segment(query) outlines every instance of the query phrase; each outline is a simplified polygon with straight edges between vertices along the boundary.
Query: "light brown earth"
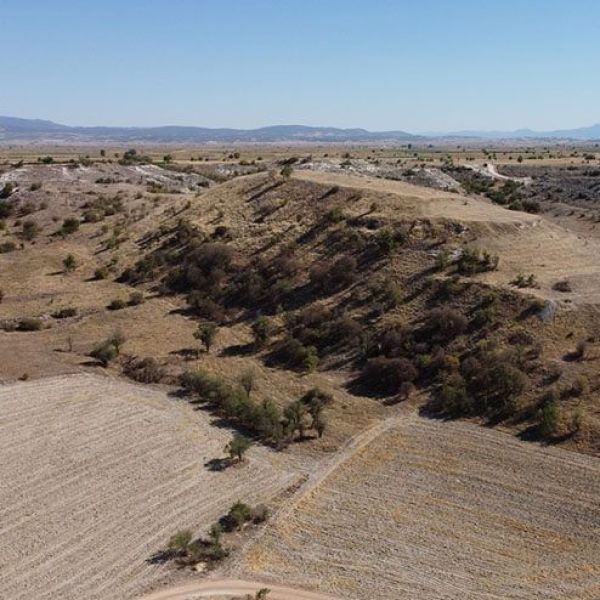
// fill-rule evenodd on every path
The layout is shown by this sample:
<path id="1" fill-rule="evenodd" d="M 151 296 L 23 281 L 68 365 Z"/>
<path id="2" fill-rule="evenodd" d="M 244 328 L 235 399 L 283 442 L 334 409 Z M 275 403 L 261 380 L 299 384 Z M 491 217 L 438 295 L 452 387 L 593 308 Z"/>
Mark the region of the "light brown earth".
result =
<path id="1" fill-rule="evenodd" d="M 152 554 L 164 549 L 168 538 L 179 529 L 190 528 L 199 536 L 238 499 L 253 504 L 267 501 L 297 480 L 304 467 L 263 447 L 254 447 L 246 464 L 220 472 L 209 471 L 203 464 L 222 455 L 231 432 L 211 425 L 209 417 L 201 411 L 194 411 L 187 403 L 168 397 L 164 391 L 104 377 L 80 375 L 50 378 L 0 387 L 0 597 L 12 600 L 94 600 L 122 600 L 134 597 L 161 581 L 173 570 L 167 565 L 147 563 Z"/>
<path id="2" fill-rule="evenodd" d="M 446 423 L 407 415 L 349 458 L 298 502 L 292 513 L 285 512 L 269 525 L 261 539 L 245 553 L 242 572 L 332 593 L 347 599 L 376 598 L 380 600 L 498 599 L 594 600 L 600 596 L 600 466 L 596 459 L 516 441 L 499 432 L 464 423 Z"/>
<path id="3" fill-rule="evenodd" d="M 314 592 L 269 583 L 227 579 L 216 579 L 169 588 L 146 596 L 141 600 L 193 600 L 197 598 L 243 597 L 252 596 L 258 591 L 265 588 L 269 590 L 268 600 L 337 600 L 332 596 L 324 593 Z"/>

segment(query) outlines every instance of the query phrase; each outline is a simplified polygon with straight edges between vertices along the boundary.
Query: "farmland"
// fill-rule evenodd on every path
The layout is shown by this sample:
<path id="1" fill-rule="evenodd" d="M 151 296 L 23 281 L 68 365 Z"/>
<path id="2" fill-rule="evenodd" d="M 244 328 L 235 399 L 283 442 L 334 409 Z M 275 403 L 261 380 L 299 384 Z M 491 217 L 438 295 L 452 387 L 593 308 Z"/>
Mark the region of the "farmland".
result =
<path id="1" fill-rule="evenodd" d="M 600 469 L 595 459 L 540 448 L 507 439 L 505 435 L 466 424 L 449 424 L 407 415 L 351 457 L 270 526 L 265 534 L 244 558 L 244 568 L 254 576 L 260 575 L 322 590 L 350 599 L 373 597 L 384 600 L 418 598 L 566 598 L 592 600 L 600 591 L 600 573 L 598 527 L 600 520 Z"/>
<path id="2" fill-rule="evenodd" d="M 244 468 L 212 472 L 204 464 L 221 456 L 230 433 L 211 425 L 206 416 L 157 390 L 103 377 L 78 375 L 55 377 L 3 387 L 0 391 L 1 464 L 2 558 L 0 569 L 0 596 L 13 599 L 119 599 L 134 597 L 169 577 L 168 565 L 149 562 L 150 557 L 164 548 L 166 541 L 178 528 L 189 527 L 199 535 L 237 499 L 255 503 L 267 501 L 293 483 L 300 474 L 281 457 L 261 448 L 254 449 Z"/>

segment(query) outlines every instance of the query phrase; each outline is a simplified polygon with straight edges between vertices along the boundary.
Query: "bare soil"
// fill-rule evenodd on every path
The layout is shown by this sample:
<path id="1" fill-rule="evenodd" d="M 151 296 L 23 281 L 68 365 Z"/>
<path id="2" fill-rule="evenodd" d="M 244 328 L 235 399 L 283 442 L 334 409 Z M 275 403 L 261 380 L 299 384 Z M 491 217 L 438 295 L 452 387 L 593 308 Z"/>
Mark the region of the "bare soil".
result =
<path id="1" fill-rule="evenodd" d="M 351 456 L 300 500 L 291 513 L 287 512 L 270 524 L 262 538 L 245 555 L 242 572 L 330 592 L 347 599 L 377 598 L 382 600 L 458 598 L 570 599 L 593 600 L 600 594 L 600 467 L 596 459 L 512 440 L 502 433 L 463 423 L 446 423 L 408 415 Z"/>
<path id="2" fill-rule="evenodd" d="M 173 576 L 171 565 L 151 562 L 152 556 L 164 549 L 170 536 L 179 529 L 189 528 L 199 536 L 238 499 L 251 504 L 266 503 L 301 476 L 300 462 L 290 463 L 285 456 L 260 447 L 252 448 L 245 465 L 216 472 L 205 467 L 207 461 L 224 456 L 224 447 L 232 434 L 226 429 L 213 426 L 207 414 L 192 409 L 186 402 L 168 397 L 165 391 L 105 377 L 81 375 L 55 377 L 0 387 L 1 472 L 0 505 L 2 509 L 2 559 L 0 563 L 0 596 L 11 600 L 40 599 L 129 599 Z"/>

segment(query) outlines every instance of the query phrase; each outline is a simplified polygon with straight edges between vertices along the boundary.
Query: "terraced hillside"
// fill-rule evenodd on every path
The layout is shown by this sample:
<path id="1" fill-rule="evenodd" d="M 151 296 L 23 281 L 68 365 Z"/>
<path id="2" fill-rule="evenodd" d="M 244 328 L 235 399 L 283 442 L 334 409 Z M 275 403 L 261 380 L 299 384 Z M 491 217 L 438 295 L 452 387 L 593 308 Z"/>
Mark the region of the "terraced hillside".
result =
<path id="1" fill-rule="evenodd" d="M 376 598 L 380 600 L 463 598 L 590 600 L 600 597 L 600 466 L 596 459 L 515 441 L 504 434 L 467 424 L 427 420 L 414 415 L 406 416 L 353 455 L 300 499 L 292 512 L 283 512 L 245 556 L 244 567 L 248 573 L 332 593 L 347 599 Z"/>
<path id="2" fill-rule="evenodd" d="M 204 466 L 207 461 L 223 456 L 223 448 L 231 433 L 211 425 L 205 415 L 157 390 L 97 376 L 78 375 L 57 377 L 0 387 L 0 526 L 1 530 L 0 597 L 13 600 L 97 599 L 101 600 L 133 598 L 165 578 L 171 569 L 166 565 L 148 563 L 150 556 L 164 548 L 167 540 L 178 529 L 188 527 L 200 535 L 238 499 L 253 503 L 266 501 L 295 480 L 297 474 L 286 466 L 286 458 L 262 448 L 251 449 L 248 465 L 215 473 Z"/>

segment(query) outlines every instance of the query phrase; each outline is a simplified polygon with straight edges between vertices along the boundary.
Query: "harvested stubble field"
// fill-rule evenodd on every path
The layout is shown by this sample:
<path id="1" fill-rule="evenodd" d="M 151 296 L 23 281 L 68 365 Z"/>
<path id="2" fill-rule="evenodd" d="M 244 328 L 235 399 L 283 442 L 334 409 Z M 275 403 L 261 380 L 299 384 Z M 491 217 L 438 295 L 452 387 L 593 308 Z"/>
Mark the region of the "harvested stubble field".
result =
<path id="1" fill-rule="evenodd" d="M 291 514 L 285 513 L 270 525 L 261 540 L 246 553 L 244 569 L 253 574 L 318 589 L 351 599 L 374 598 L 381 600 L 461 598 L 568 599 L 592 600 L 600 597 L 600 467 L 595 459 L 550 448 L 545 449 L 508 438 L 505 434 L 464 423 L 445 423 L 411 415 L 403 419 L 353 455 L 299 501 Z"/>
<path id="2" fill-rule="evenodd" d="M 188 527 L 200 535 L 238 499 L 251 503 L 265 502 L 295 481 L 299 474 L 285 464 L 285 456 L 259 447 L 251 449 L 248 464 L 218 472 L 209 471 L 203 464 L 223 455 L 223 447 L 231 435 L 227 430 L 211 426 L 205 413 L 194 411 L 185 403 L 167 397 L 164 391 L 95 376 L 78 375 L 57 377 L 5 386 L 0 389 L 0 491 L 2 556 L 0 560 L 0 597 L 13 600 L 127 599 L 135 597 L 172 575 L 170 566 L 147 562 L 154 553 L 164 549 L 169 536 L 179 529 Z"/>

